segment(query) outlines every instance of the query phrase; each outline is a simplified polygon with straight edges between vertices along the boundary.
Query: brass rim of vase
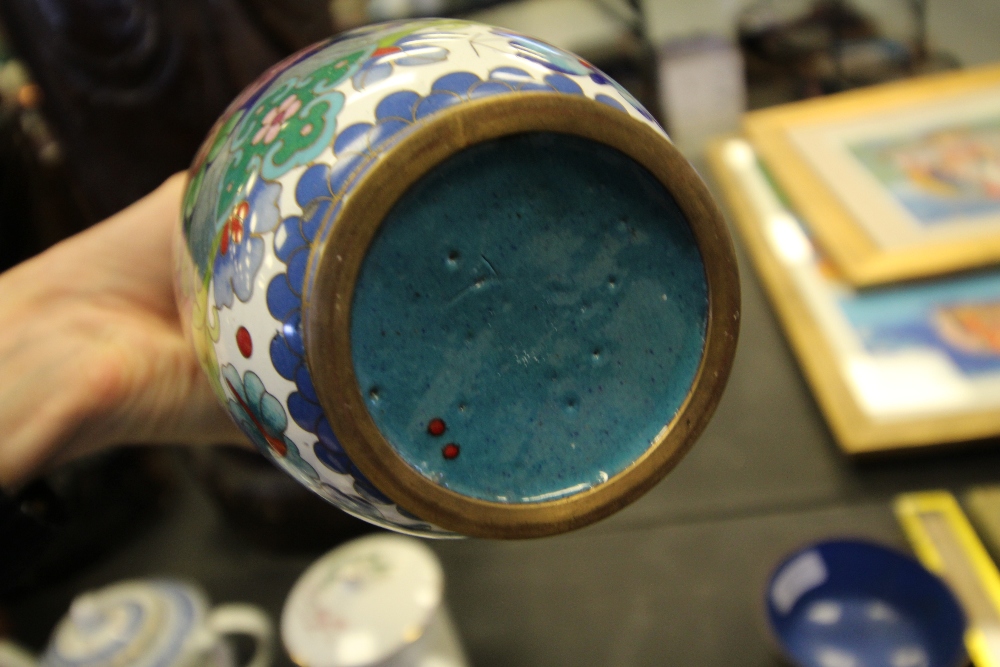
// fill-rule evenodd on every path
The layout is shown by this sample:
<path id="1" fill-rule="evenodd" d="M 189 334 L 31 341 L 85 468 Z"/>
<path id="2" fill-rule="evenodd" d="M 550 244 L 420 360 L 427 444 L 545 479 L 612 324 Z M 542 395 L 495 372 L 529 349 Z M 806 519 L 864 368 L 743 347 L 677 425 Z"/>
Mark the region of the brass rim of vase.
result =
<path id="1" fill-rule="evenodd" d="M 559 533 L 578 528 L 610 515 L 644 494 L 675 466 L 700 435 L 721 398 L 735 351 L 739 322 L 740 287 L 734 251 L 723 217 L 699 177 L 673 144 L 648 125 L 602 103 L 587 98 L 539 92 L 477 100 L 439 112 L 382 154 L 344 200 L 331 230 L 311 249 L 303 309 L 307 361 L 322 408 L 347 455 L 368 479 L 404 509 L 443 528 L 471 536 L 498 538 L 526 538 Z M 408 189 L 446 159 L 476 144 L 527 131 L 570 134 L 615 148 L 645 167 L 672 194 L 693 232 L 704 264 L 708 289 L 708 302 L 705 343 L 696 376 L 680 409 L 639 459 L 605 482 L 576 494 L 545 502 L 513 504 L 486 501 L 450 491 L 412 468 L 384 437 L 368 411 L 353 366 L 350 335 L 352 297 L 363 260 L 384 218 Z"/>

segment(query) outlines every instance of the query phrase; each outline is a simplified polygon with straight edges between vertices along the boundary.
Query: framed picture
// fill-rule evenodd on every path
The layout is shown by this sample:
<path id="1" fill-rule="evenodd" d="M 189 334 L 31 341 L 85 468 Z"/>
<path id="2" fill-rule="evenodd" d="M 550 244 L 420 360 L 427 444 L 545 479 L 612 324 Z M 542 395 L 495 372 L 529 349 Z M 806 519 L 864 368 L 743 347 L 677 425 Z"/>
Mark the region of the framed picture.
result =
<path id="1" fill-rule="evenodd" d="M 857 455 L 889 450 L 968 441 L 1000 435 L 1000 268 L 922 281 L 859 290 L 850 284 L 817 243 L 762 168 L 751 145 L 743 139 L 727 139 L 711 146 L 708 161 L 729 209 L 818 402 L 842 450 Z"/>
<path id="2" fill-rule="evenodd" d="M 864 286 L 936 275 L 1000 262 L 1000 65 L 918 78 L 766 109 L 746 115 L 744 130 L 766 165 L 845 278 L 853 285 Z"/>

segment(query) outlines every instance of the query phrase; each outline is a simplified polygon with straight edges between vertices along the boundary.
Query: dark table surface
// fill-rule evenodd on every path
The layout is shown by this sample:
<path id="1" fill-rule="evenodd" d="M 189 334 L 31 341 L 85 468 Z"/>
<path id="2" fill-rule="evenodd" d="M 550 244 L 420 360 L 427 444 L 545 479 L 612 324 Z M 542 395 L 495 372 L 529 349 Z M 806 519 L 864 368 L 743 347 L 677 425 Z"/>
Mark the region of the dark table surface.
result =
<path id="1" fill-rule="evenodd" d="M 935 488 L 961 489 L 1000 480 L 1000 448 L 990 445 L 861 463 L 849 461 L 837 449 L 742 249 L 738 247 L 743 286 L 743 325 L 732 376 L 715 417 L 694 449 L 664 481 L 631 507 L 592 527 L 558 537 L 519 542 L 468 540 L 430 543 L 445 565 L 448 603 L 472 665 L 780 665 L 769 638 L 762 610 L 763 588 L 772 568 L 785 553 L 814 540 L 836 536 L 861 536 L 906 549 L 906 542 L 891 512 L 892 497 L 899 492 Z M 246 601 L 262 605 L 277 620 L 285 596 L 296 578 L 323 550 L 293 553 L 264 549 L 232 527 L 190 474 L 183 474 L 167 510 L 135 537 L 70 577 L 32 590 L 7 608 L 24 642 L 37 649 L 76 593 L 129 577 L 176 575 L 199 581 L 214 601 Z M 292 664 L 282 651 L 276 665 Z"/>

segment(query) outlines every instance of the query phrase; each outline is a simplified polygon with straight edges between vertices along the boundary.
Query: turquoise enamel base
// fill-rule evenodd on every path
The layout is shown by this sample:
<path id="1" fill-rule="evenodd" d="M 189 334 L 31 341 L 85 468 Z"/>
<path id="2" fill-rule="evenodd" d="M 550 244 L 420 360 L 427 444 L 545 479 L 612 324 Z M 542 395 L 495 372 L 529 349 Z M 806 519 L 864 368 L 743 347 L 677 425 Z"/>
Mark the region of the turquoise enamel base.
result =
<path id="1" fill-rule="evenodd" d="M 540 502 L 576 493 L 607 480 L 637 460 L 680 408 L 695 379 L 704 345 L 708 303 L 704 265 L 687 222 L 669 193 L 646 170 L 616 150 L 577 137 L 534 132 L 499 139 L 462 151 L 426 175 L 404 195 L 385 219 L 364 260 L 353 297 L 351 334 L 354 368 L 374 422 L 403 459 L 427 477 L 456 492 L 483 500 L 516 503 Z M 444 432 L 436 436 L 427 428 L 435 418 L 444 421 Z"/>

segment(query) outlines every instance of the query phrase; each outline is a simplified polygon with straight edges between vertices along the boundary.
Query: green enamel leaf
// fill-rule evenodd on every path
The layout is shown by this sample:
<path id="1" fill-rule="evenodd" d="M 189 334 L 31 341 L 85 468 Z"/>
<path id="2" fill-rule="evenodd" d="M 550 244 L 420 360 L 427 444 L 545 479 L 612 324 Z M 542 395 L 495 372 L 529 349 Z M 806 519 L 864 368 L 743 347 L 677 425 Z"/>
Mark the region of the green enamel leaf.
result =
<path id="1" fill-rule="evenodd" d="M 265 393 L 259 403 L 260 407 L 261 418 L 263 425 L 272 437 L 280 437 L 284 432 L 288 424 L 287 417 L 281 404 L 272 394 Z"/>

